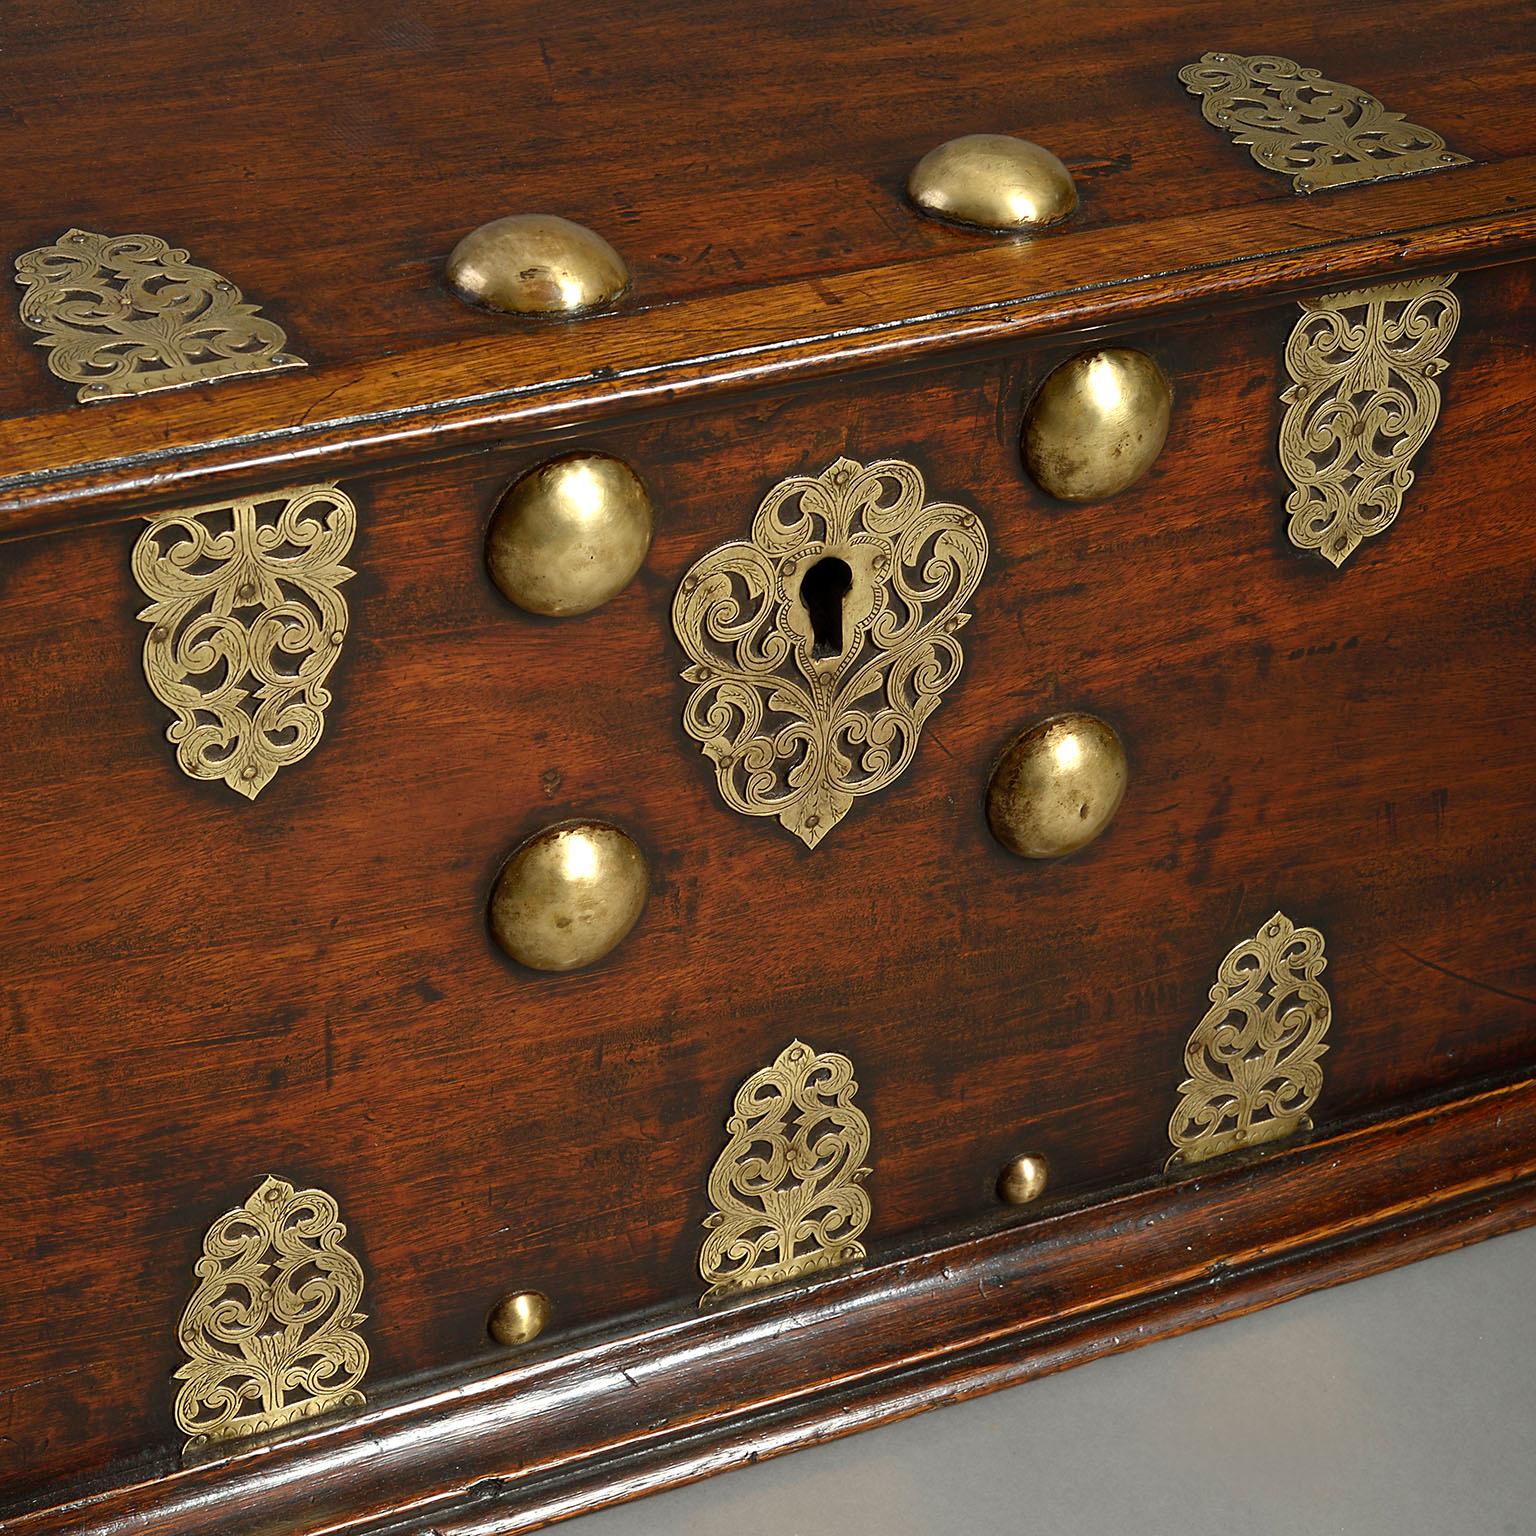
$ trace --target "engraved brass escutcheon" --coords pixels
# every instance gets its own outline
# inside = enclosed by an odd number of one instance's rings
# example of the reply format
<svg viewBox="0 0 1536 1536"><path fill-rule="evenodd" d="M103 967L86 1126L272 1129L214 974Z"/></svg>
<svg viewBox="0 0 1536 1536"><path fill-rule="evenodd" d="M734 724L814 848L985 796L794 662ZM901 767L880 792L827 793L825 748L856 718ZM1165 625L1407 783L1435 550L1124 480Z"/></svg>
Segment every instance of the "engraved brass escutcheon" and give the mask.
<svg viewBox="0 0 1536 1536"><path fill-rule="evenodd" d="M1395 520L1414 477L1413 460L1430 436L1440 410L1441 394L1437 379L1450 365L1444 355L1455 335L1461 314L1452 272L1305 299L1285 350L1285 365L1292 382L1280 397L1286 408L1279 435L1279 457L1293 489L1287 500L1288 538L1298 549L1316 551L1338 568L1364 540L1383 532Z"/></svg>
<svg viewBox="0 0 1536 1536"><path fill-rule="evenodd" d="M320 1189L297 1190L287 1181L269 1175L243 1205L225 1212L208 1230L196 1268L198 1285L183 1314L177 1335L188 1360L174 1374L182 1383L175 1402L176 1425L189 1436L187 1450L259 1434L338 1408L363 1405L361 1385L370 1360L367 1345L359 1332L363 1272L355 1257L342 1245L346 1234L335 1199Z"/></svg>
<svg viewBox="0 0 1536 1536"><path fill-rule="evenodd" d="M1231 133L1236 144L1248 146L1258 165L1293 177L1293 190L1302 193L1422 173L1470 163L1469 157L1450 151L1439 134L1410 122L1364 90L1323 78L1320 71L1280 56L1211 52L1180 70L1180 78L1190 92L1201 97L1202 113L1208 122Z"/></svg>
<svg viewBox="0 0 1536 1536"><path fill-rule="evenodd" d="M971 616L964 608L981 579L989 549L981 518L961 506L926 501L923 477L913 464L893 459L863 465L842 457L820 475L788 478L770 491L755 516L750 540L724 545L699 559L682 582L673 604L674 630L692 663L681 676L693 686L683 725L714 765L720 794L732 809L749 816L773 816L812 849L845 815L855 798L888 787L912 762L923 725L959 673L964 658L957 634Z"/></svg>
<svg viewBox="0 0 1536 1536"><path fill-rule="evenodd" d="M713 1210L704 1223L708 1233L700 1254L698 1271L709 1286L704 1302L856 1263L866 1256L860 1238L871 1217L871 1202L861 1183L869 1175L870 1126L854 1100L857 1090L851 1060L838 1053L819 1054L797 1039L739 1088L727 1126L729 1140L709 1176L708 1191Z"/></svg>
<svg viewBox="0 0 1536 1536"><path fill-rule="evenodd" d="M153 516L133 549L133 576L150 602L137 616L150 626L142 661L151 692L177 716L166 732L184 773L198 780L219 780L252 800L281 768L303 759L319 741L331 696L324 685L345 640L349 610L338 589L354 573L342 564L356 532L356 510L349 497L333 484L291 489Z"/></svg>
<svg viewBox="0 0 1536 1536"><path fill-rule="evenodd" d="M1168 1129L1174 1151L1166 1166L1169 1172L1311 1129L1309 1112L1321 1091L1323 1076L1320 1060L1329 1047L1323 1042L1331 1021L1331 999L1318 978L1326 966L1323 935L1313 927L1296 928L1282 912L1276 912L1253 937L1235 946L1222 961L1210 993L1211 1006L1191 1035L1185 1050L1186 1077Z"/></svg>
<svg viewBox="0 0 1536 1536"><path fill-rule="evenodd" d="M42 334L38 344L49 349L49 367L58 378L77 386L77 399L83 403L186 386L222 378L305 366L304 360L287 351L285 331L245 299L236 285L212 270L191 264L188 252L149 234L110 236L70 228L54 244L26 252L16 260L16 280L25 290L20 307L21 320Z"/></svg>

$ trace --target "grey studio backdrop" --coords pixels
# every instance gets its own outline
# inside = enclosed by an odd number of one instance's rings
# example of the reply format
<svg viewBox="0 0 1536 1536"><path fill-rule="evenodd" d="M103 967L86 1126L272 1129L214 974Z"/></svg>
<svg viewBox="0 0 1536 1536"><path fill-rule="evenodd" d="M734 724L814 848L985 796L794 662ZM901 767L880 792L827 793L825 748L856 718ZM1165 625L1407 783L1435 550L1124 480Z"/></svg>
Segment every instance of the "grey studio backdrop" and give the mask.
<svg viewBox="0 0 1536 1536"><path fill-rule="evenodd" d="M1062 1536L1536 1536L1536 1235L1533 1228L940 1411L570 1522L573 1536L928 1536L932 1533L1035 1533Z"/></svg>

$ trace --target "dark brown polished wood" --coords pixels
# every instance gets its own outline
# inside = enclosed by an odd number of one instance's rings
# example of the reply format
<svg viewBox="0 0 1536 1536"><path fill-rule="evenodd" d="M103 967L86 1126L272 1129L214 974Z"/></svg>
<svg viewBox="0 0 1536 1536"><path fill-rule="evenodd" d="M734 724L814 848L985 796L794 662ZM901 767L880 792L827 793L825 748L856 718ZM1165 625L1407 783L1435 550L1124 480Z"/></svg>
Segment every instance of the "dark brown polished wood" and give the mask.
<svg viewBox="0 0 1536 1536"><path fill-rule="evenodd" d="M0 1168L0 1500L21 1536L405 1530L491 1536L948 1400L1536 1219L1536 835L1532 353L1535 343L1536 25L1529 6L1429 0L1387 28L1379 4L1120 7L881 4L587 6L389 1L260 18L149 0L116 8L108 47L98 5L16 0L0 19L5 250L18 252L74 226L160 234L231 277L285 327L307 370L77 408L8 302L0 328ZM980 512L993 548L964 636L966 662L905 775L809 853L777 826L728 812L681 717L672 593L703 551L741 535L766 489L845 454L918 463L930 492ZM338 479L360 508L347 635L321 746L251 803L180 775L143 677L129 554L146 511L320 479ZM176 1470L175 1327L207 1224L271 1171L334 1192L367 1273L368 1406L227 1462ZM1437 424L1398 522L1337 573L1288 544L1275 445L1295 295L1452 269L1464 310ZM694 1318L706 1180L737 1083L797 1035L852 1056L875 1135L869 1268L812 1289ZM1224 952L1278 907L1326 932L1335 1019L1315 1142L1177 1185L1158 1182L1186 1040ZM1301 199L1201 118L1176 69L1212 47L1291 53L1444 133L1472 167ZM659 507L654 548L632 587L586 618L542 621L506 605L483 571L483 532L501 491L542 459L579 446L632 463ZM589 973L534 976L499 955L483 919L497 865L531 831L579 814L620 821L651 861L652 899L634 934ZM1023 404L1057 362L1110 333L1158 358L1177 394L1169 443L1148 476L1116 501L1069 508L1038 492L1017 457ZM1112 829L1070 861L1023 865L991 841L983 801L994 758L1019 727L1063 707L1101 714L1128 744L1131 789ZM636 287L615 312L566 326L476 314L443 290L441 260L470 225L527 206L584 219L622 249ZM975 130L1027 133L1065 158L1084 196L1079 217L1038 242L989 239L916 218L900 195L909 165L942 137ZM514 1368L484 1335L495 1298L530 1287L554 1299L553 1327ZM1022 1150L1049 1158L1048 1210L1004 1215L992 1195L999 1167Z"/></svg>
<svg viewBox="0 0 1536 1536"><path fill-rule="evenodd" d="M478 561L479 530L527 452L347 482L362 507L350 637L323 746L252 805L178 774L136 665L140 634L126 574L131 525L8 545L0 662L9 708L0 882L9 893L11 1122L29 1153L9 1166L16 1231L6 1246L13 1484L164 1443L174 1315L207 1221L262 1171L313 1178L337 1194L366 1257L375 1372L387 1380L475 1354L487 1305L511 1283L547 1291L568 1327L690 1291L707 1172L736 1081L796 1033L852 1054L878 1125L875 1236L882 1241L977 1210L1021 1136L1050 1156L1057 1190L1075 1192L1147 1175L1161 1164L1182 1048L1224 949L1282 902L1344 949L1328 974L1347 1047L1330 1055L1325 1123L1529 1062L1536 1040L1536 955L1526 941L1536 854L1536 787L1525 760L1536 668L1524 510L1536 495L1525 386L1504 341L1533 331L1531 268L1466 274L1453 385L1413 503L1345 581L1289 550L1272 459L1284 307L1232 328L1183 327L1137 335L1167 365L1180 401L1168 449L1129 501L1069 509L1033 491L1016 466L1021 404L1062 350L824 397L805 393L594 438L644 470L664 516L641 581L584 621L536 621L503 603ZM672 590L698 553L738 533L773 479L845 452L917 457L934 491L965 496L989 521L995 546L961 676L910 771L810 855L775 826L730 814L680 724L679 655L666 627ZM651 909L623 948L591 973L540 978L502 962L484 932L483 905L499 859L537 826L586 812L614 817L641 839L656 873ZM1063 865L1023 866L991 842L982 801L991 761L1015 728L1062 705L1095 709L1131 743L1133 785L1111 835ZM60 1286L94 1301L59 1328ZM1096 572L1126 572L1109 611ZM1503 495L1487 496L1480 466L1499 463ZM1249 401L1253 430L1233 431L1233 401Z"/></svg>
<svg viewBox="0 0 1536 1536"><path fill-rule="evenodd" d="M0 158L10 169L6 227L16 251L50 240L69 225L172 234L282 322L310 370L77 411L10 310L18 366L0 372L0 534L187 486L218 466L233 476L311 473L483 444L520 427L555 430L638 404L657 410L691 395L862 363L900 364L937 347L1223 303L1246 294L1505 258L1536 245L1536 16L1526 4L1415 3L1413 23L1384 27L1375 0L1329 6L1326 26L1309 10L1208 0L1177 6L1035 6L1028 26L990 0L940 7L912 0L841 10L805 0L744 20L740 0L677 0L642 10L606 0L577 28L560 0L519 0L514 14L450 0L380 12L356 5L306 17L198 15L181 0L142 0L114 17L112 48L95 47L96 8L18 0L5 13L9 73ZM1443 132L1479 164L1459 171L1300 199L1204 121L1176 71L1212 46L1323 57L1334 74ZM628 258L636 288L619 310L573 327L520 323L467 310L443 289L440 265L459 236L486 218L530 207L557 210L607 233ZM913 161L942 138L976 130L1016 132L1049 144L1074 170L1084 199L1078 216L1039 242L995 240L912 216L901 190ZM83 49L114 110L58 112L57 91Z"/></svg>
<svg viewBox="0 0 1536 1536"><path fill-rule="evenodd" d="M908 214L901 191L913 162L940 141L966 132L1014 132L1047 144L1084 186L1078 230L1293 200L1287 179L1264 174L1205 122L1176 79L1177 69L1213 47L1324 60L1335 79L1366 86L1391 107L1437 129L1479 163L1536 154L1531 98L1536 18L1522 1L1415 0L1412 16L1384 26L1380 4L1357 0L1316 8L1207 0L1087 8L1062 0L1032 8L1028 27L996 0L887 0L857 7L793 0L754 10L735 0L588 0L577 17L562 0L484 6L475 0L385 0L290 12L195 7L184 0L135 0L116 9L108 35L91 0L8 0L5 110L0 122L7 234L18 251L79 227L170 234L277 314L298 354L340 376L365 360L489 334L499 323L445 297L440 266L460 236L483 221L511 211L556 211L609 237L634 272L637 309L941 255L978 238ZM38 357L0 374L0 416L36 413L55 400Z"/></svg>
<svg viewBox="0 0 1536 1536"><path fill-rule="evenodd" d="M1024 1224L969 1229L814 1288L703 1315L660 1315L572 1341L566 1352L532 1351L514 1368L418 1386L417 1394L225 1461L63 1505L7 1524L10 1536L219 1536L260 1514L268 1529L345 1531L351 1536L503 1536L1029 1379L1536 1221L1536 1082L1525 1080L1171 1186L1153 1185L1100 1203L1049 1211ZM1211 1231L1222 1231L1221 1258L1209 1258ZM814 1339L814 1370L806 1370L807 1339Z"/></svg>

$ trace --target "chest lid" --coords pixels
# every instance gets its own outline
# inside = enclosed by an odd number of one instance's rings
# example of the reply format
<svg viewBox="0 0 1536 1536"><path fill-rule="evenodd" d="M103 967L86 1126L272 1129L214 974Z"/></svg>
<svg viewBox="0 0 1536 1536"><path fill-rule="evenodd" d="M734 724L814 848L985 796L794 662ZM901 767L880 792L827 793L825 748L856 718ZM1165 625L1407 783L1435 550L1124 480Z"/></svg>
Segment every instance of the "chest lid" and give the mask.
<svg viewBox="0 0 1536 1536"><path fill-rule="evenodd" d="M143 0L105 17L89 0L17 0L3 19L8 88L0 122L7 257L22 264L0 336L0 535L87 517L86 505L198 493L278 460L316 474L523 434L817 373L911 365L931 354L1391 277L1513 258L1536 243L1536 13L1521 3L1340 4L1317 10L1191 0L1173 7L896 0L850 8L803 0L763 8L729 0L658 4L388 0L279 12ZM620 265L572 278L586 314L563 321L502 313L462 299L497 300L449 258L474 229L516 215L556 216L591 232ZM1042 228L976 229L1009 195L971 161L932 153L971 135L1006 136L1043 152ZM110 359L138 346L186 387L141 394L93 384L104 346Z"/></svg>

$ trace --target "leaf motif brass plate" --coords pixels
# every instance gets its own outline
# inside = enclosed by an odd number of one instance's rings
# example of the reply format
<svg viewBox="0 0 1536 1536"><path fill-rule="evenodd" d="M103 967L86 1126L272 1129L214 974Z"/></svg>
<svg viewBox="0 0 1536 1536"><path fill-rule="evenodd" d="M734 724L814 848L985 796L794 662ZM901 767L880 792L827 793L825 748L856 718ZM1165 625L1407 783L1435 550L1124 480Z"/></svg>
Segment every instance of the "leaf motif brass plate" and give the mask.
<svg viewBox="0 0 1536 1536"><path fill-rule="evenodd" d="M1253 159L1264 168L1293 176L1293 190L1301 193L1404 176L1470 163L1468 157L1448 150L1442 136L1408 121L1364 90L1322 78L1321 72L1280 56L1210 52L1180 71L1180 80L1200 98L1205 120L1230 132L1236 144L1250 146Z"/></svg>
<svg viewBox="0 0 1536 1536"><path fill-rule="evenodd" d="M721 796L732 809L750 816L772 816L813 849L859 797L889 786L912 761L923 724L958 675L964 658L957 634L970 617L964 608L985 570L989 542L978 515L960 506L926 501L923 477L913 464L891 458L865 466L842 457L820 475L786 478L767 495L754 518L750 540L724 545L698 560L681 583L673 604L673 628L692 663L681 676L693 686L683 725L713 763Z"/></svg>
<svg viewBox="0 0 1536 1536"><path fill-rule="evenodd" d="M1461 305L1451 289L1455 273L1336 293L1304 301L1286 347L1285 364L1292 383L1280 397L1287 407L1279 434L1279 459L1294 488L1287 499L1288 537L1298 549L1317 551L1337 568L1364 541L1392 524L1414 479L1413 460L1432 432L1442 401L1436 378L1450 366L1444 355L1457 330Z"/></svg>
<svg viewBox="0 0 1536 1536"><path fill-rule="evenodd" d="M280 769L304 758L319 741L331 697L324 684L339 655L348 625L348 608L337 588L354 573L342 564L356 530L356 509L345 493L328 483L156 515L137 541L132 561L135 578L150 602L138 616L150 626L144 649L144 672L155 697L177 715L167 732L182 770L193 779L219 780L252 800Z"/></svg>
<svg viewBox="0 0 1536 1536"><path fill-rule="evenodd" d="M199 1283L181 1319L177 1335L188 1360L177 1371L176 1423L189 1437L187 1449L250 1436L365 1400L359 1388L369 1362L369 1350L359 1331L363 1273L355 1257L342 1245L346 1232L335 1200L321 1189L296 1190L292 1184L269 1175L243 1205L225 1212L208 1230L196 1268Z"/></svg>
<svg viewBox="0 0 1536 1536"><path fill-rule="evenodd" d="M870 1221L871 1202L861 1183L869 1175L870 1127L866 1117L853 1101L857 1091L851 1060L838 1053L819 1054L798 1039L740 1086L727 1125L729 1140L709 1176L708 1191L713 1210L704 1223L708 1233L699 1257L699 1272L709 1287L704 1302L861 1261L866 1251L858 1240Z"/></svg>
<svg viewBox="0 0 1536 1536"><path fill-rule="evenodd" d="M186 386L225 377L306 366L303 360L286 351L285 331L243 299L239 288L215 272L189 263L189 253L149 234L110 236L70 228L54 244L26 252L16 260L16 280L25 290L20 307L21 320L42 334L38 344L49 348L49 367L56 376L78 386L77 400L87 402Z"/></svg>
<svg viewBox="0 0 1536 1536"><path fill-rule="evenodd" d="M1211 1006L1189 1038L1185 1052L1186 1077L1168 1130L1175 1151L1166 1164L1170 1172L1233 1152L1271 1142L1312 1127L1308 1112L1320 1093L1323 1077L1320 1059L1329 1047L1323 1043L1331 1020L1331 1000L1318 978L1326 966L1323 935L1314 927L1297 928L1278 911L1251 938L1237 945L1223 958L1210 993Z"/></svg>

